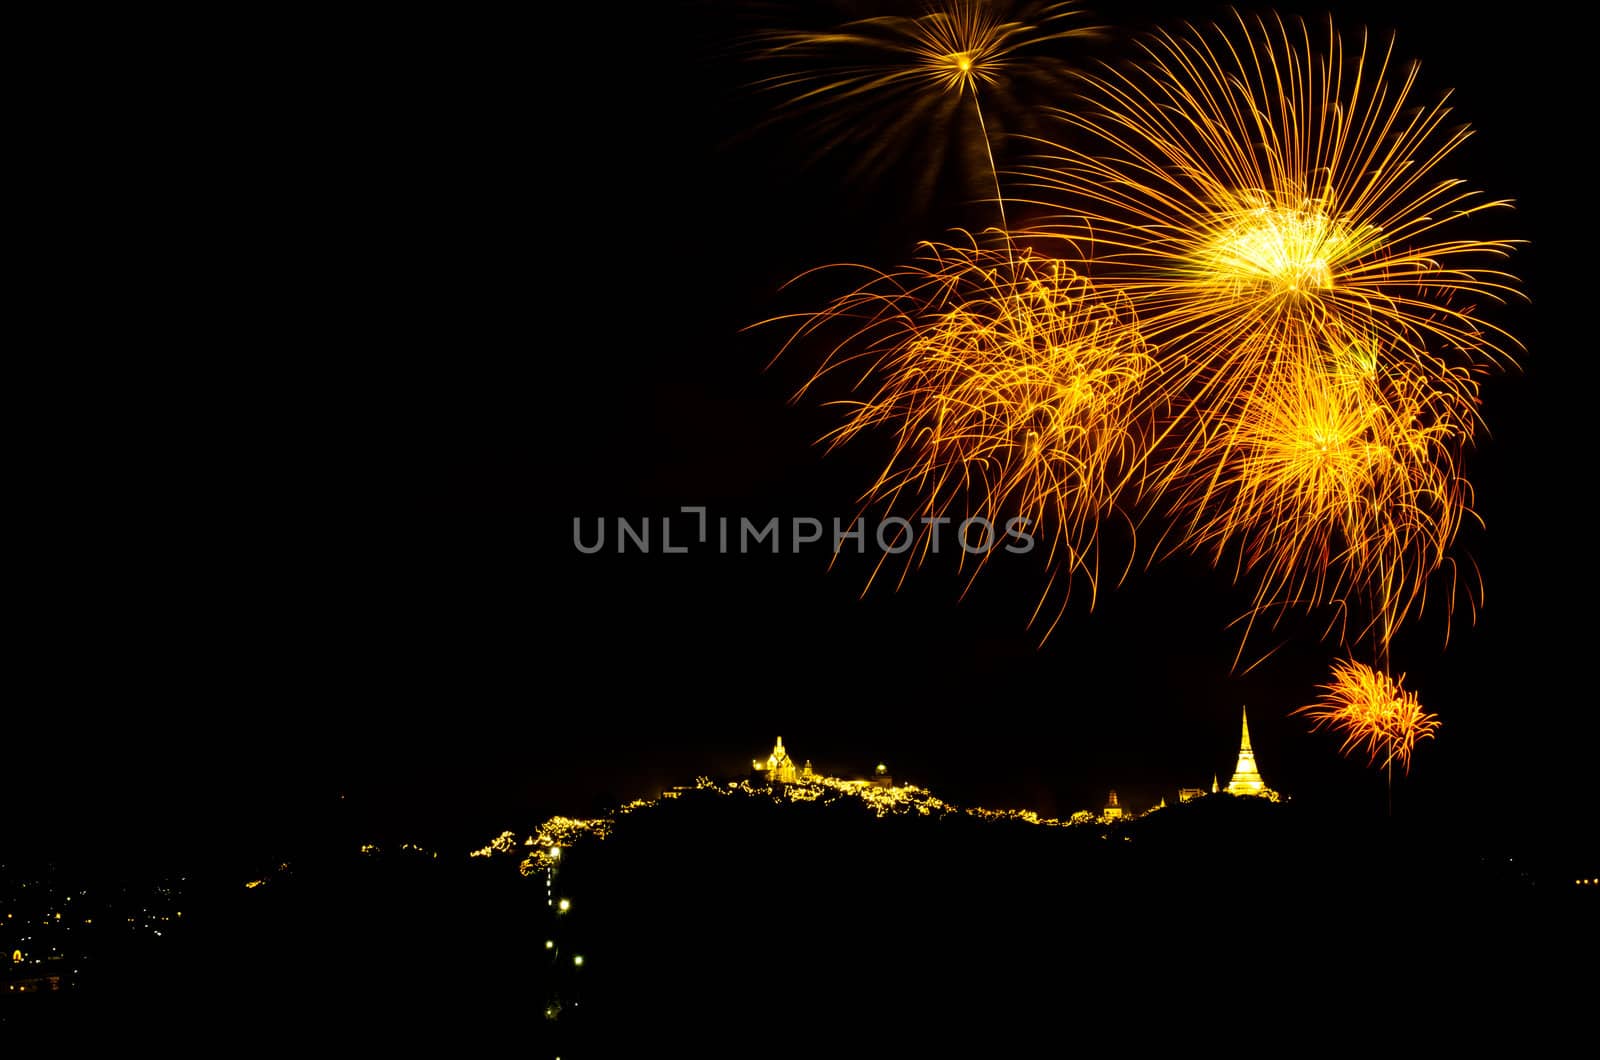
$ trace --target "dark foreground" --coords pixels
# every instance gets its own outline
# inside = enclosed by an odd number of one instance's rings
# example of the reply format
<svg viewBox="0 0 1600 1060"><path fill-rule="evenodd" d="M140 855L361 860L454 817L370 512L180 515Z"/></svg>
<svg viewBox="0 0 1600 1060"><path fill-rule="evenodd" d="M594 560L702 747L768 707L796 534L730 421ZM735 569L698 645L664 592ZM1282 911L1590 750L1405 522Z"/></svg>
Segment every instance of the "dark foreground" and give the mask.
<svg viewBox="0 0 1600 1060"><path fill-rule="evenodd" d="M1592 978L1599 887L1573 887L1580 866L1538 857L1538 848L1413 832L1397 823L1318 820L1296 807L1220 797L1168 809L1117 827L1041 828L1027 823L909 815L879 819L859 805L807 805L692 793L620 819L611 837L567 850L559 874L520 875L517 854L484 859L414 850L332 850L264 872L253 889L239 879L167 878L116 901L54 884L130 930L102 936L83 959L11 967L9 986L31 983L38 993L0 990L0 1022L14 1030L45 1025L64 1039L113 1036L202 1049L226 1041L283 1044L327 1039L460 1049L503 1043L557 1056L612 1055L634 1041L711 1057L806 1051L868 1056L931 1037L946 1042L933 1055L960 1054L948 1035L978 1032L989 1056L1042 1030L1066 1052L1078 1032L1131 1045L1229 1041L1229 1035L1407 1037L1510 1035L1530 1044L1574 1022ZM8 908L25 909L30 898L12 886Z"/></svg>

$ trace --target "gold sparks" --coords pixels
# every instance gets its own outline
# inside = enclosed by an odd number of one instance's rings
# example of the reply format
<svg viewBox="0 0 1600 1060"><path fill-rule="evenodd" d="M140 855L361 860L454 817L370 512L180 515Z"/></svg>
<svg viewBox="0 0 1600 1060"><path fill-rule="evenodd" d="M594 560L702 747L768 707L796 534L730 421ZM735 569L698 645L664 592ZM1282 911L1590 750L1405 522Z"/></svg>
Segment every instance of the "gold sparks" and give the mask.
<svg viewBox="0 0 1600 1060"><path fill-rule="evenodd" d="M886 432L894 447L864 496L916 519L1025 517L1052 546L1045 596L1082 577L1098 592L1107 520L1123 521L1155 559L1183 550L1230 568L1253 592L1243 636L1293 609L1323 613L1340 644L1368 642L1383 660L1397 631L1438 600L1448 621L1459 595L1473 602L1472 566L1453 557L1458 532L1472 515L1472 492L1460 465L1478 430L1481 379L1510 364L1518 343L1483 317L1485 307L1517 294L1517 280L1501 268L1514 243L1480 236L1475 228L1509 203L1485 198L1450 171L1470 130L1452 125L1447 101L1422 96L1416 65L1395 62L1392 45L1272 16L1159 33L1145 40L1139 63L1080 78L1084 91L1055 116L1066 129L1024 172L1033 219L1017 233L1009 229L982 105L1048 62L1036 45L1085 32L1064 27L1070 10L956 2L914 19L869 20L833 34L778 34L770 49L808 56L824 45L876 58L779 81L816 106L912 99L897 122L969 103L1002 207L995 245L926 243L915 265L883 272L800 321L787 345L821 349L802 395L828 376L848 373L851 393L829 445Z"/></svg>
<svg viewBox="0 0 1600 1060"><path fill-rule="evenodd" d="M1317 703L1298 709L1295 713L1305 715L1313 722L1313 731L1325 728L1344 734L1341 754L1366 751L1370 765L1386 769L1395 763L1408 773L1413 752L1420 741L1434 738L1440 724L1436 716L1423 711L1417 696L1403 688L1404 674L1399 679L1361 663L1343 660L1335 664L1332 679Z"/></svg>
<svg viewBox="0 0 1600 1060"><path fill-rule="evenodd" d="M1062 117L1072 138L1028 171L1052 215L1029 234L1134 306L1146 338L1162 352L1143 400L1164 422L1136 488L1156 506L1169 501L1178 517L1163 539L1166 547L1206 552L1220 564L1233 544L1236 572L1256 575L1255 610L1335 603L1341 637L1372 633L1384 649L1401 621L1424 603L1428 579L1443 573L1453 602L1457 568L1448 555L1471 496L1456 468L1476 429L1479 379L1509 361L1515 341L1479 318L1478 306L1515 292L1515 280L1497 267L1512 243L1477 238L1456 228L1506 203L1485 200L1444 169L1469 132L1448 127L1445 103L1418 103L1415 65L1396 70L1388 46L1347 46L1330 25L1322 35L1303 23L1236 17L1233 27L1160 33L1145 44L1142 65L1092 78L1088 105ZM1343 620L1358 603L1364 616L1353 625Z"/></svg>
<svg viewBox="0 0 1600 1060"><path fill-rule="evenodd" d="M913 177L910 198L925 202L943 171L954 167L963 194L985 193L994 176L994 147L1008 135L1039 132L1045 104L1057 104L1072 90L1072 67L1050 49L1064 41L1094 37L1101 31L1085 24L1077 4L1004 0L942 0L917 16L880 16L814 30L783 30L760 34L754 42L757 59L784 71L761 78L757 85L781 97L774 119L795 118L810 126L827 152L849 158L852 175L875 177L902 163Z"/></svg>
<svg viewBox="0 0 1600 1060"><path fill-rule="evenodd" d="M1082 277L1020 248L986 249L970 239L962 244L926 244L918 265L879 275L817 313L803 315L791 342L829 336L833 348L801 393L829 374L845 372L862 383L859 394L841 402L845 422L827 437L833 447L869 431L888 431L895 440L891 454L867 492L867 502L878 502L922 528L925 556L932 526L978 518L992 528L1042 526L1050 544L1050 561L1067 576L1084 575L1093 591L1099 580L1099 527L1114 512L1117 485L1140 455L1133 413L1144 377L1154 363L1126 303L1100 297Z"/></svg>

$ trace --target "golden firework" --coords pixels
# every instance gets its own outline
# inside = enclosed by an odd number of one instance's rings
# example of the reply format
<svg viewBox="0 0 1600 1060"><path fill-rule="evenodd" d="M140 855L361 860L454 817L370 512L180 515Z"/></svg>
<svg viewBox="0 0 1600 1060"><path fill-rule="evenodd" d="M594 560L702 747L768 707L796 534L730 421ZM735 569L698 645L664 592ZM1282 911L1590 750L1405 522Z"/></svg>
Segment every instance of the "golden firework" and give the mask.
<svg viewBox="0 0 1600 1060"><path fill-rule="evenodd" d="M1249 623L1267 611L1335 604L1342 642L1369 636L1385 646L1407 617L1423 605L1430 576L1452 563L1448 552L1464 516L1470 512L1470 488L1458 469L1467 412L1454 404L1476 388L1435 389L1435 383L1407 370L1378 371L1375 348L1361 344L1328 351L1285 340L1281 360L1271 365L1212 422L1193 450L1204 457L1205 472L1176 481L1173 488L1187 547L1206 550L1219 565L1235 545L1235 576L1253 575L1255 592Z"/></svg>
<svg viewBox="0 0 1600 1060"><path fill-rule="evenodd" d="M1407 773L1415 746L1421 741L1434 738L1440 724L1437 717L1422 710L1417 695L1403 689L1404 674L1397 679L1362 663L1342 660L1334 665L1331 682L1324 686L1318 702L1294 711L1311 719L1313 732L1326 728L1344 734L1341 755L1365 750L1372 766L1387 769L1396 763Z"/></svg>
<svg viewBox="0 0 1600 1060"><path fill-rule="evenodd" d="M961 244L925 243L917 265L879 274L818 313L804 315L789 343L832 340L833 346L801 393L825 376L847 372L857 396L841 401L845 421L826 438L831 448L868 431L884 430L894 439L890 454L865 496L918 526L919 545L907 559L925 557L939 527L977 519L1001 532L1015 525L1048 539L1051 570L1099 584L1100 523L1117 512L1118 485L1143 453L1140 425L1134 415L1143 381L1154 363L1125 301L1101 298L1083 278L1022 248L987 249L968 237ZM1040 603L1057 580L1054 572Z"/></svg>
<svg viewBox="0 0 1600 1060"><path fill-rule="evenodd" d="M1057 102L1070 87L1069 65L1047 47L1067 39L1094 37L1100 30L1085 24L1077 4L1002 0L941 0L919 16L884 16L857 20L819 30L788 30L763 33L755 40L761 60L788 68L757 83L786 97L778 116L803 116L814 124L828 148L850 151L855 174L881 173L902 159L913 159L920 172L919 191L925 199L952 154L971 192L996 179L993 146L1007 131L1036 132L1043 101ZM980 91L988 103L993 130L986 121Z"/></svg>
<svg viewBox="0 0 1600 1060"><path fill-rule="evenodd" d="M1092 77L1087 106L1063 116L1073 139L1028 171L1054 217L1030 233L1032 242L1055 237L1065 258L1135 306L1147 338L1162 351L1146 400L1162 418L1158 459L1139 465L1142 491L1182 501L1174 544L1195 549L1240 544L1239 569L1260 573L1256 607L1327 602L1358 586L1381 644L1422 596L1429 575L1444 569L1468 496L1455 455L1475 433L1479 379L1509 362L1516 341L1479 317L1479 306L1515 293L1516 282L1499 264L1514 244L1461 232L1479 214L1508 205L1476 194L1445 171L1469 130L1447 127L1448 105L1417 100L1417 66L1392 66L1392 45L1346 45L1333 28L1238 16L1230 30L1190 28L1148 40L1139 66Z"/></svg>
<svg viewBox="0 0 1600 1060"><path fill-rule="evenodd" d="M1513 244L1450 234L1462 220L1509 203L1485 199L1442 171L1471 130L1446 127L1446 103L1415 103L1416 65L1389 81L1391 45L1374 49L1365 36L1352 54L1329 24L1321 53L1307 24L1237 17L1236 33L1196 29L1157 36L1145 44L1143 64L1090 79L1091 107L1061 116L1081 146L1060 147L1028 173L1051 200L1057 217L1035 234L1070 239L1068 257L1092 256L1098 279L1135 299L1150 335L1171 346L1165 359L1185 383L1199 380L1230 391L1248 385L1288 335L1352 341L1370 336L1387 357L1416 361L1433 351L1458 363L1501 364L1514 341L1478 318L1474 305L1515 292L1515 279L1497 267Z"/></svg>

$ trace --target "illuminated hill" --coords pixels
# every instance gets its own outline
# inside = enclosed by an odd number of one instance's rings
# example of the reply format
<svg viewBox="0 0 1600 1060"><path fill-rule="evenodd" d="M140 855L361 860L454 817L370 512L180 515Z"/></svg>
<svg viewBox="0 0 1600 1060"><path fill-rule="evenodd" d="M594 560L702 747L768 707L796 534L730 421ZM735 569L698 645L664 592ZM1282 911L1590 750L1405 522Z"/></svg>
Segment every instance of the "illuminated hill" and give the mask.
<svg viewBox="0 0 1600 1060"><path fill-rule="evenodd" d="M591 818L556 817L475 851L349 834L308 835L300 848L262 859L258 872L204 874L186 886L181 932L163 933L159 952L89 954L80 994L30 1011L67 1018L87 1005L132 1013L200 1013L194 1033L221 1022L254 1027L270 1012L284 1034L328 1027L412 1049L430 1032L449 1047L493 1041L536 1046L532 1055L627 1055L637 1044L708 1057L823 1050L849 1056L883 1052L878 1040L977 1031L988 1044L980 1055L1012 1055L1029 1033L1063 1034L1073 1020L1182 1045L1237 1011L1322 1018L1329 999L1382 982L1414 1004L1451 1004L1489 990L1501 1005L1538 989L1540 1003L1559 996L1560 948L1574 946L1600 888L1555 888L1559 877L1512 856L1486 857L1483 836L1445 836L1419 823L1324 818L1302 805L1220 794L1130 817L1081 814L1065 820L955 805L913 785L814 778L803 783L701 782Z"/></svg>
<svg viewBox="0 0 1600 1060"><path fill-rule="evenodd" d="M692 793L698 797L715 796L867 810L875 817L916 816L937 818L966 817L994 821L1010 821L1055 828L1111 822L1101 816L1083 810L1065 820L1042 816L1031 810L998 810L954 805L915 785L898 785L869 780L853 780L817 775L804 781L771 785L746 781L716 782L702 776L693 786L669 790L655 800L636 800L622 805L609 814L594 818L551 817L535 833L518 844L515 833L507 831L471 854L475 857L491 857L520 851L527 854L520 866L526 876L558 865L559 852L578 845L601 841L611 834L620 819Z"/></svg>
<svg viewBox="0 0 1600 1060"><path fill-rule="evenodd" d="M1019 812L956 807L921 788L824 779L797 785L701 782L593 819L554 818L523 840L508 833L477 853L480 860L521 868L528 901L545 906L543 937L526 942L525 956L539 964L548 1023L563 1035L605 1036L638 1019L741 1017L824 1028L893 1026L932 1018L949 1025L983 1022L999 1011L1023 1021L1041 1019L1065 1002L1102 1015L1135 1013L1153 990L1170 1012L1222 1003L1246 981L1253 993L1306 989L1370 962L1373 949L1399 943L1424 955L1431 991L1484 971L1489 954L1517 953L1529 944L1506 915L1525 899L1515 882L1470 866L1465 855L1408 831L1352 834L1346 823L1324 821L1291 804L1222 794L1120 820L1082 814L1065 821ZM1459 906L1481 910L1469 935L1429 912Z"/></svg>

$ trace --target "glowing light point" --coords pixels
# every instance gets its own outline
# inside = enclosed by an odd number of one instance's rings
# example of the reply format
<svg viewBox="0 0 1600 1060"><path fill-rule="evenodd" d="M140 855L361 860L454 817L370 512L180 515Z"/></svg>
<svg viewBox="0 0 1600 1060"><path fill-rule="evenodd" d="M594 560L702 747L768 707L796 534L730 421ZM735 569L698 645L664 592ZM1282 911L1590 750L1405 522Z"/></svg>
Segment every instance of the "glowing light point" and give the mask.
<svg viewBox="0 0 1600 1060"><path fill-rule="evenodd" d="M562 898L558 904L558 911L561 913L565 913L569 911L571 907L570 899Z"/></svg>
<svg viewBox="0 0 1600 1060"><path fill-rule="evenodd" d="M1336 276L1329 257L1337 261L1340 250L1357 242L1345 227L1316 207L1299 209L1263 207L1242 211L1243 216L1232 224L1203 251L1201 257L1209 277L1218 284L1259 283L1290 294L1334 288Z"/></svg>

